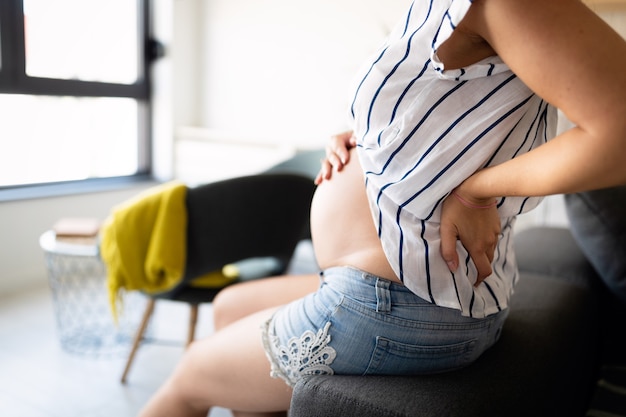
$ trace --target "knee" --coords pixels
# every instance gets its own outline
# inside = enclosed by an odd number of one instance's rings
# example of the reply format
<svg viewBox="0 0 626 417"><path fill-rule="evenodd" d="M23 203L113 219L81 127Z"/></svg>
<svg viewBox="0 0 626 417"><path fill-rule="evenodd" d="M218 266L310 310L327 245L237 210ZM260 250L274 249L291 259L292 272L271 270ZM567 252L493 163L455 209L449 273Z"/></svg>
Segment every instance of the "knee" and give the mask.
<svg viewBox="0 0 626 417"><path fill-rule="evenodd" d="M232 287L228 287L222 290L221 290L212 302L214 327L216 331L221 329L243 317L242 306L242 301L240 296L236 290Z"/></svg>
<svg viewBox="0 0 626 417"><path fill-rule="evenodd" d="M199 385L197 379L193 376L194 367L190 366L192 362L184 359L189 355L184 355L182 360L177 366L172 374L165 382L148 402L141 411L139 417L148 417L167 416L171 415L195 417L206 416L209 410L209 406L203 405L199 406L195 392Z"/></svg>
<svg viewBox="0 0 626 417"><path fill-rule="evenodd" d="M198 340L194 341L187 348L183 356L170 376L167 381L163 384L155 397L160 407L156 407L164 414L153 414L156 415L171 415L195 417L206 416L210 410L211 406L209 396L203 391L202 387L206 386L212 382L205 378L203 360L206 354Z"/></svg>

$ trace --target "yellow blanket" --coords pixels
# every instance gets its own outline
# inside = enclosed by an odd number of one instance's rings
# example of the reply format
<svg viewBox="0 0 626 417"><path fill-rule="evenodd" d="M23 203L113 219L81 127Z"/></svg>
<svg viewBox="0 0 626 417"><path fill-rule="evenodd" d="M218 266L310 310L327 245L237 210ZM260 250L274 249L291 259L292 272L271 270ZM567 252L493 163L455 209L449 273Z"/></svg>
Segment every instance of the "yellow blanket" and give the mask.
<svg viewBox="0 0 626 417"><path fill-rule="evenodd" d="M130 291L139 290L154 294L169 290L179 284L185 272L187 246L186 248L187 214L185 203L187 186L179 182L173 181L149 189L114 208L110 216L105 220L100 233L100 254L107 268L107 283L112 313L116 321L118 309L122 307L122 290ZM196 287L220 288L232 282L237 278L226 276L220 271L213 271L194 279L189 285Z"/></svg>
<svg viewBox="0 0 626 417"><path fill-rule="evenodd" d="M107 279L110 303L114 317L117 317L117 311L121 301L121 290L141 290L150 293L162 292L172 288L179 283L184 273L186 254L186 238L187 216L185 205L186 186L178 182L170 182L147 190L114 208L101 230L100 252L107 269Z"/></svg>

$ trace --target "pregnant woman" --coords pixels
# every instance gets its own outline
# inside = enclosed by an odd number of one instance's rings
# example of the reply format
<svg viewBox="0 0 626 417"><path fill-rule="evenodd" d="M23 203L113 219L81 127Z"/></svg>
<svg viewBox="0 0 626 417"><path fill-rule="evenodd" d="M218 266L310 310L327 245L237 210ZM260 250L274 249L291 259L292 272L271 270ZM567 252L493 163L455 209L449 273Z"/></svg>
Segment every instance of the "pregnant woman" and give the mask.
<svg viewBox="0 0 626 417"><path fill-rule="evenodd" d="M231 289L219 302L223 306L227 297L241 307L246 289L254 288L259 301L248 310L270 307L237 320L189 348L175 372L145 407L142 416L205 416L213 405L231 409L238 416L284 415L289 406L292 386L305 374L420 374L451 371L472 363L498 339L518 275L511 240L516 216L538 205L539 196L585 190L626 183L623 151L626 147L626 42L578 0L434 0L414 2L383 46L358 75L350 105L353 133L338 136L328 150L311 210L311 230L316 257L322 270L313 289L311 278L278 278ZM555 107L559 107L576 126L555 137Z"/></svg>

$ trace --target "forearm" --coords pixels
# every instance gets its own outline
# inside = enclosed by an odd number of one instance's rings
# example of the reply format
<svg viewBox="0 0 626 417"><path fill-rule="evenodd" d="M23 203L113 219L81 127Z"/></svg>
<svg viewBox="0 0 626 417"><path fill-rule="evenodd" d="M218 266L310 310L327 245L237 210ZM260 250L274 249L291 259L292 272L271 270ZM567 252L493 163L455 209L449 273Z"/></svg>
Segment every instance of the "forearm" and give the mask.
<svg viewBox="0 0 626 417"><path fill-rule="evenodd" d="M574 127L534 150L502 164L481 170L466 180L459 188L459 192L474 199L478 202L502 196L540 196L570 193L618 185L626 184L626 164L624 160L624 153L626 149L626 127L614 126L613 131L598 132L594 134L585 131L578 127Z"/></svg>

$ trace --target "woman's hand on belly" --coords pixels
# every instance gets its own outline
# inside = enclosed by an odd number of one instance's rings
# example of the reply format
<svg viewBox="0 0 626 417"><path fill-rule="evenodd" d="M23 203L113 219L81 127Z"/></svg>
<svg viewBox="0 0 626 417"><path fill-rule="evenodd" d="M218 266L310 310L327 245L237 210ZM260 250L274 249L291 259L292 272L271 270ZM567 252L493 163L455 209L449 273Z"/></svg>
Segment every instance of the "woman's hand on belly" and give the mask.
<svg viewBox="0 0 626 417"><path fill-rule="evenodd" d="M342 170L345 165L350 161L350 150L356 147L356 138L351 130L332 136L330 139L326 147L326 158L321 161L321 167L320 171L315 179L315 184L319 185L326 180L330 180L332 174L333 168L338 172Z"/></svg>
<svg viewBox="0 0 626 417"><path fill-rule="evenodd" d="M385 256L375 228L365 191L364 178L356 153L353 148L349 153L349 164L343 164L341 170L337 170L332 175L332 180L326 179L321 182L317 189L311 205L311 230L314 248L318 264L323 268L334 266L351 266L385 278L398 281Z"/></svg>

